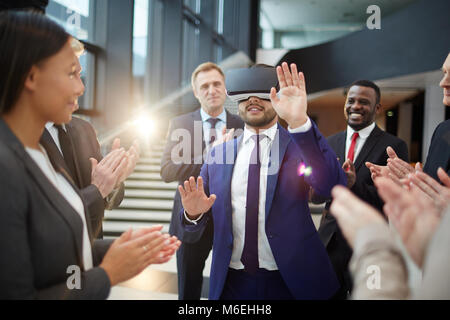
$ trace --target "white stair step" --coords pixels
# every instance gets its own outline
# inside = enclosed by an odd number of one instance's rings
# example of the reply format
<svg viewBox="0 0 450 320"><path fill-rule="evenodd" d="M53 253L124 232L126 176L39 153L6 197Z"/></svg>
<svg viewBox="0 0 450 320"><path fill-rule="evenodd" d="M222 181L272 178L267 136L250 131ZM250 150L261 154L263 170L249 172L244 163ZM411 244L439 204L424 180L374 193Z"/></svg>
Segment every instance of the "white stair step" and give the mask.
<svg viewBox="0 0 450 320"><path fill-rule="evenodd" d="M173 201L171 200L158 200L150 199L152 200L144 199L135 199L125 198L122 202L120 206L120 208L124 208L125 209L129 208L138 209L153 209L172 210L173 205Z"/></svg>
<svg viewBox="0 0 450 320"><path fill-rule="evenodd" d="M162 180L160 173L142 172L133 172L128 178L128 179L143 180Z"/></svg>
<svg viewBox="0 0 450 320"><path fill-rule="evenodd" d="M146 228L151 227L155 225L163 225L163 227L162 232L166 233L169 229L169 223L157 223L131 222L109 221L103 221L103 229L104 233L122 233L126 231L131 228L134 230L136 230L140 228Z"/></svg>
<svg viewBox="0 0 450 320"><path fill-rule="evenodd" d="M159 173L161 169L160 165L156 165L142 164L137 164L135 168L135 172L138 171L153 172L157 172Z"/></svg>
<svg viewBox="0 0 450 320"><path fill-rule="evenodd" d="M168 191L166 190L153 190L131 189L125 189L125 197L140 198L151 198L173 200L175 196L175 191L173 190Z"/></svg>
<svg viewBox="0 0 450 320"><path fill-rule="evenodd" d="M149 157L141 157L138 163L139 164L141 164L160 165L161 161L161 157L157 158Z"/></svg>
<svg viewBox="0 0 450 320"><path fill-rule="evenodd" d="M105 213L105 219L109 221L118 220L125 220L130 222L134 220L147 221L154 223L161 222L170 222L171 218L171 212L167 211L153 211L131 210L116 210L118 209L110 211L106 210Z"/></svg>
<svg viewBox="0 0 450 320"><path fill-rule="evenodd" d="M166 183L162 181L150 181L130 180L126 180L125 183L125 187L128 188L135 188L150 189L171 190L176 190L178 186L177 182Z"/></svg>

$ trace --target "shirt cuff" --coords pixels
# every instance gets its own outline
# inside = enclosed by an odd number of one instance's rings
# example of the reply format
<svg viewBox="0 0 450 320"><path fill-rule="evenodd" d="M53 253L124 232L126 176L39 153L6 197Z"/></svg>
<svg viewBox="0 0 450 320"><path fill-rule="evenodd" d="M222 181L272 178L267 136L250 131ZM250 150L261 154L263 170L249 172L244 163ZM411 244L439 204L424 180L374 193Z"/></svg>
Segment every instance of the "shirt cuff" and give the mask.
<svg viewBox="0 0 450 320"><path fill-rule="evenodd" d="M288 131L291 133L304 133L310 130L312 126L312 124L310 119L308 116L307 121L304 125L303 125L297 128L293 129L292 129L289 127L288 126Z"/></svg>
<svg viewBox="0 0 450 320"><path fill-rule="evenodd" d="M184 211L184 216L187 221L195 225L197 225L200 219L203 217L204 213L201 214L197 219L193 220L189 219L187 214L185 210Z"/></svg>

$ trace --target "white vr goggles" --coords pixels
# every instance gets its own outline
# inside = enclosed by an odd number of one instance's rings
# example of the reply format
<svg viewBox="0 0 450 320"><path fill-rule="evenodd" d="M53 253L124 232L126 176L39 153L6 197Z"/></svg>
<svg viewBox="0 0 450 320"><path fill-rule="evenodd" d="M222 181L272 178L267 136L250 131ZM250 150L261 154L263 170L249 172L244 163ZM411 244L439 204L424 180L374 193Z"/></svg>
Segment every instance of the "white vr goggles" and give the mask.
<svg viewBox="0 0 450 320"><path fill-rule="evenodd" d="M253 68L234 69L226 72L226 80L227 96L233 101L238 102L249 99L252 95L261 99L270 100L270 91L273 86L278 90L279 90L278 80L275 68L265 67L255 67Z"/></svg>

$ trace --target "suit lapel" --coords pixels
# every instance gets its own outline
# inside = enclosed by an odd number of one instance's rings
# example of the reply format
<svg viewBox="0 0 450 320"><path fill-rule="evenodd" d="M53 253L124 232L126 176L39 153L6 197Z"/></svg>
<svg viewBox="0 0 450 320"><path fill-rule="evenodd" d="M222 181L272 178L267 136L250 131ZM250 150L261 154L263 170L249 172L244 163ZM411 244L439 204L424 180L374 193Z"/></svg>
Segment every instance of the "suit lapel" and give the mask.
<svg viewBox="0 0 450 320"><path fill-rule="evenodd" d="M347 131L344 131L339 134L337 138L337 145L335 145L335 148L338 159L339 157L339 162L341 165L342 166L346 159L345 151L346 143Z"/></svg>
<svg viewBox="0 0 450 320"><path fill-rule="evenodd" d="M82 250L82 236L83 224L78 214L59 193L59 192L49 180L45 176L40 169L24 150L17 150L16 148L15 152L23 161L28 172L51 204L55 209L55 210L63 219L67 223L71 230L75 240L77 256L81 266L83 265ZM70 184L72 182L68 180ZM76 186L75 189L77 191Z"/></svg>
<svg viewBox="0 0 450 320"><path fill-rule="evenodd" d="M191 113L192 119L192 121L188 124L192 127L188 128L191 133L192 149L192 153L195 157L201 151L202 156L206 147L206 142L205 144L203 133L203 125L201 116L200 109L196 111ZM197 150L196 147L196 142L198 142L198 138L196 138L200 135L202 144L201 146L201 150ZM196 123L200 123L200 127L197 131L196 133Z"/></svg>
<svg viewBox="0 0 450 320"><path fill-rule="evenodd" d="M358 155L358 156L355 162L355 168L356 172L358 171L361 166L365 161L365 160L377 143L378 139L378 137L384 132L377 126L375 126L375 127L372 131Z"/></svg>
<svg viewBox="0 0 450 320"><path fill-rule="evenodd" d="M241 144L243 139L243 134L241 136L228 142L223 144L224 148L224 165L220 165L223 169L221 183L223 186L227 186L224 192L225 196L224 201L224 208L226 216L230 226L232 225L232 211L231 192L232 178L235 165L240 144ZM230 156L230 152L232 152L232 157Z"/></svg>
<svg viewBox="0 0 450 320"><path fill-rule="evenodd" d="M72 126L71 123L67 124L66 125L67 134L71 142L73 152L73 156L76 174L77 175L76 179L79 183L81 185L76 187L82 188L80 187L84 185L88 185L91 183L87 183L83 181L82 182L82 177L81 172L80 165L78 162L77 150L79 150L75 148L75 143L74 138L76 135L75 130Z"/></svg>
<svg viewBox="0 0 450 320"><path fill-rule="evenodd" d="M49 132L45 127L42 135L40 140L40 144L44 147L54 168L58 170L60 169L58 168L63 168L66 172L70 172L69 171L62 155L60 151L54 141Z"/></svg>
<svg viewBox="0 0 450 320"><path fill-rule="evenodd" d="M288 145L291 140L288 132L284 129L278 124L278 129L273 143L271 147L269 164L267 180L266 203L265 214L267 219L271 208L274 195L276 188L279 175L280 168L282 164Z"/></svg>

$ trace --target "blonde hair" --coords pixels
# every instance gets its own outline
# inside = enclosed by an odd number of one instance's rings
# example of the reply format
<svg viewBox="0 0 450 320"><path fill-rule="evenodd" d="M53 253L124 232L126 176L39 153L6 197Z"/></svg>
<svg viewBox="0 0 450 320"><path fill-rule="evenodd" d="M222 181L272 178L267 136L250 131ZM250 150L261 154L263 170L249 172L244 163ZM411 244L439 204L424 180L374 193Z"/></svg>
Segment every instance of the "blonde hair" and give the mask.
<svg viewBox="0 0 450 320"><path fill-rule="evenodd" d="M83 43L77 39L73 37L72 37L70 41L71 42L71 46L75 53L77 57L79 57L85 52L85 48Z"/></svg>
<svg viewBox="0 0 450 320"><path fill-rule="evenodd" d="M191 84L194 89L195 87L195 81L197 77L200 72L206 72L211 70L215 70L219 72L225 80L225 76L222 70L217 64L210 62L206 62L201 64L193 71L191 79Z"/></svg>

